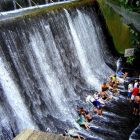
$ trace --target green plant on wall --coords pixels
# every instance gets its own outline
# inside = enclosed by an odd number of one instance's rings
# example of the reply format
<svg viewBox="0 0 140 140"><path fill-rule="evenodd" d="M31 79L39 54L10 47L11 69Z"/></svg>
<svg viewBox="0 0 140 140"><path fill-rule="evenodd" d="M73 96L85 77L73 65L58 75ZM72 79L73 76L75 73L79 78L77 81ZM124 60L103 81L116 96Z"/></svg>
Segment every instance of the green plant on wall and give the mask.
<svg viewBox="0 0 140 140"><path fill-rule="evenodd" d="M140 0L111 0L117 3L121 6L125 8L130 11L134 11L140 13Z"/></svg>
<svg viewBox="0 0 140 140"><path fill-rule="evenodd" d="M130 27L131 38L132 42L131 40L132 44L131 42L132 46L136 46L134 47L139 48L140 46L140 40L139 33L134 29Z"/></svg>
<svg viewBox="0 0 140 140"><path fill-rule="evenodd" d="M132 65L135 59L135 56L131 56L127 57L126 63Z"/></svg>

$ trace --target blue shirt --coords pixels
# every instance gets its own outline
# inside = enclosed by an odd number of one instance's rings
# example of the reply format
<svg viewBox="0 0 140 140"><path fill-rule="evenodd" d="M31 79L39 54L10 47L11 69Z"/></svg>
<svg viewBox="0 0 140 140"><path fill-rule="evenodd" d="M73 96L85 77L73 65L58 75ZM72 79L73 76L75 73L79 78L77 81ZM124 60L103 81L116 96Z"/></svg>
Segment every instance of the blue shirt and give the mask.
<svg viewBox="0 0 140 140"><path fill-rule="evenodd" d="M77 121L78 124L80 125L84 124L85 120L85 119L84 115L80 115L79 119Z"/></svg>
<svg viewBox="0 0 140 140"><path fill-rule="evenodd" d="M120 77L124 75L125 74L121 71L120 70L117 74L118 77Z"/></svg>

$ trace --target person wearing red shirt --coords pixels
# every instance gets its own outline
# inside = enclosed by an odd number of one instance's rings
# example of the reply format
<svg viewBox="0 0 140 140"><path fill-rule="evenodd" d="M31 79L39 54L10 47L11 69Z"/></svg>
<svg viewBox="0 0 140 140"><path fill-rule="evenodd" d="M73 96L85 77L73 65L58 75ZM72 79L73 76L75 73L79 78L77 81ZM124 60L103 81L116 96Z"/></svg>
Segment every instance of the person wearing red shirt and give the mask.
<svg viewBox="0 0 140 140"><path fill-rule="evenodd" d="M137 96L139 92L139 85L138 85L133 89L131 97L131 101L134 101L135 96Z"/></svg>

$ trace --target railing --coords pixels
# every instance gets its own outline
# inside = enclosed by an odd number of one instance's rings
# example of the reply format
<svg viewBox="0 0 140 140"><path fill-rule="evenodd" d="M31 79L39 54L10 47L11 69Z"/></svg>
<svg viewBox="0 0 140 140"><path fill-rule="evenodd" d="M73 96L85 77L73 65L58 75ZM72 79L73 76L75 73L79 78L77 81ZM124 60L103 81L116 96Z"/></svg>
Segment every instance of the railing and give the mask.
<svg viewBox="0 0 140 140"><path fill-rule="evenodd" d="M40 4L44 4L56 2L61 1L59 0L26 0L22 1L18 0L10 0L12 1L8 0L10 1L0 2L0 9L1 7L0 12L2 11L6 11L18 9L26 7L37 6L42 5ZM1 12L0 15L2 15Z"/></svg>
<svg viewBox="0 0 140 140"><path fill-rule="evenodd" d="M33 0L30 0L30 2L32 7L32 3L36 6L38 7L38 5ZM31 3L31 2L33 2Z"/></svg>
<svg viewBox="0 0 140 140"><path fill-rule="evenodd" d="M23 8L19 3L15 1L15 5L16 4L21 8ZM16 10L16 5L15 8Z"/></svg>

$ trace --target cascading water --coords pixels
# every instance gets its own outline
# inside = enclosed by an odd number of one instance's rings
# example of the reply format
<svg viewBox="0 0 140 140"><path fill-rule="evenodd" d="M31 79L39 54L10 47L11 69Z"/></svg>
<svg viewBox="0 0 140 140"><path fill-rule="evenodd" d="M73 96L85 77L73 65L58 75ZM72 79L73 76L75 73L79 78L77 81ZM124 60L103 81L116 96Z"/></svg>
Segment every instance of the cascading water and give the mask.
<svg viewBox="0 0 140 140"><path fill-rule="evenodd" d="M13 0L13 5L15 10L16 8L16 2L17 1Z"/></svg>
<svg viewBox="0 0 140 140"><path fill-rule="evenodd" d="M73 22L68 12L66 11L65 10L67 16L69 25L74 42L74 43L76 47L76 51L78 56L81 61L80 61L82 72L88 84L95 87L97 89L99 89L101 84L100 78L104 76L103 75L108 73L109 71L110 70L105 68L107 67L106 64L104 62L102 55L100 53L102 46L103 40L102 43L99 42L98 35L97 33L98 27L95 30L94 25L95 23L98 26L96 23L96 22L93 24L90 18L91 17L86 16L86 14L82 14L78 9L77 12L77 18L73 19L75 20ZM97 68L100 63L100 72ZM92 28L94 30L89 30ZM94 17L95 19L97 18L95 17ZM94 59L94 64L93 62ZM101 59L98 59L99 58Z"/></svg>
<svg viewBox="0 0 140 140"><path fill-rule="evenodd" d="M116 64L116 68L117 66L116 71L117 72L121 69L122 65L122 58L121 57L117 60Z"/></svg>
<svg viewBox="0 0 140 140"><path fill-rule="evenodd" d="M94 89L99 90L100 84L113 72L106 64L103 56L104 46L106 45L98 18L93 5L91 6L85 6L78 8L73 8L69 10L64 9L53 12L54 11L34 17L11 21L3 21L0 26L0 102L0 130L2 135L0 136L2 140L13 139L11 138L25 128L31 128L46 131L48 127L54 132L60 132L67 128L74 127L78 127L75 121L77 117L75 109L77 105L83 104L88 107L83 100L85 91L89 92ZM120 108L118 98L116 98L115 103L109 103L113 111L111 114L109 109L104 113L105 117L100 117L94 116L94 123L92 128L94 132L91 132L92 135L101 139L114 139L114 133L119 140L125 137L121 129L117 127L126 128L122 126L128 122L127 116L122 117L116 114ZM120 96L120 102L124 103L124 97Z"/></svg>

